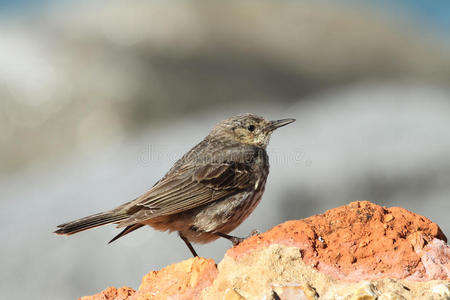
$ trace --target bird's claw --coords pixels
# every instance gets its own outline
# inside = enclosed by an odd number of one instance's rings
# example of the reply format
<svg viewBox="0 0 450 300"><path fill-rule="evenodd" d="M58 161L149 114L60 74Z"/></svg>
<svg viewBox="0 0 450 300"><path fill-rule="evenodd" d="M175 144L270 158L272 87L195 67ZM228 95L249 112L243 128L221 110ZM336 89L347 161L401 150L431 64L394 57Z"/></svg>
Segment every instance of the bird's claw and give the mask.
<svg viewBox="0 0 450 300"><path fill-rule="evenodd" d="M249 235L245 238L234 237L231 239L233 246L237 246L238 245L246 239L256 235L258 235L262 233L259 230L255 229L251 231L250 235Z"/></svg>
<svg viewBox="0 0 450 300"><path fill-rule="evenodd" d="M246 239L244 238L234 237L229 240L232 242L233 246L237 246L238 245Z"/></svg>
<svg viewBox="0 0 450 300"><path fill-rule="evenodd" d="M231 241L234 247L238 245L246 239L255 235L259 235L261 232L258 230L255 229L251 231L250 235L244 238L233 236L219 232L215 232L214 234L227 239Z"/></svg>
<svg viewBox="0 0 450 300"><path fill-rule="evenodd" d="M261 231L257 229L253 229L250 234L249 237L251 237L256 235L260 235L261 233Z"/></svg>

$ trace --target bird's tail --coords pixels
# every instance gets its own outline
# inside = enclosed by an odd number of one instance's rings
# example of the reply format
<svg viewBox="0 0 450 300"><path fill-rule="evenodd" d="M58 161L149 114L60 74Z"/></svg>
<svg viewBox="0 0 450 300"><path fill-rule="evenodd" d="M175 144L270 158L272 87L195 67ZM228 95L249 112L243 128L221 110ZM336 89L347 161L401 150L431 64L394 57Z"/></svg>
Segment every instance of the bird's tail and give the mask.
<svg viewBox="0 0 450 300"><path fill-rule="evenodd" d="M59 228L53 233L64 235L70 235L82 231L103 225L117 222L125 219L129 216L123 213L119 213L116 211L107 211L109 212L104 212L85 217L80 219L65 223L57 226Z"/></svg>

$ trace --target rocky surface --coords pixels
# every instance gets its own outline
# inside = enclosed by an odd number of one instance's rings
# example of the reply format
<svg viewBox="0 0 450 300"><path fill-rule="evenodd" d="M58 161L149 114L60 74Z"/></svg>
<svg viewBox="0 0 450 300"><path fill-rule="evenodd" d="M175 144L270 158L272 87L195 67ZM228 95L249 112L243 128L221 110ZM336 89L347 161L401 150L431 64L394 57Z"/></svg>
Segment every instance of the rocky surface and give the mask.
<svg viewBox="0 0 450 300"><path fill-rule="evenodd" d="M98 300L119 299L124 300L126 299L130 299L131 296L135 294L135 290L131 288L127 287L118 288L112 287L108 287L108 288L99 293L92 296L86 296L79 299L82 300Z"/></svg>
<svg viewBox="0 0 450 300"><path fill-rule="evenodd" d="M83 297L82 300L105 299L198 299L403 299L450 299L450 249L445 236L437 225L426 218L401 208L385 208L366 201L361 201L327 211L323 214L300 220L285 222L260 235L254 236L228 251L222 261L216 266L213 260L201 258L192 258L145 275L136 294L130 288L111 288L90 297Z"/></svg>
<svg viewBox="0 0 450 300"><path fill-rule="evenodd" d="M215 262L211 259L195 257L170 266L158 271L153 271L144 276L138 291L131 299L167 299L181 294L183 299L198 299L203 289L211 285L217 276L218 272Z"/></svg>
<svg viewBox="0 0 450 300"><path fill-rule="evenodd" d="M447 239L438 226L426 218L398 207L385 208L366 201L359 201L330 210L321 215L314 216L301 220L289 221L275 227L267 232L249 239L245 241L237 247L229 250L227 254L235 258L246 252L273 244L279 244L289 246L294 246L302 250L303 261L317 270L338 279L355 281L368 279L389 278L416 280L448 279L450 270L449 249L446 243Z"/></svg>
<svg viewBox="0 0 450 300"><path fill-rule="evenodd" d="M324 273L317 271L302 260L301 250L296 247L285 246L278 244L273 244L246 253L236 258L227 254L218 267L219 273L213 284L202 292L203 299L221 299L230 293L235 293L244 299L292 299L378 299L417 299L446 299L444 294L449 293L448 286L449 282L436 280L426 281L411 281L387 278L351 282L336 279ZM438 292L432 292L439 288L443 288Z"/></svg>

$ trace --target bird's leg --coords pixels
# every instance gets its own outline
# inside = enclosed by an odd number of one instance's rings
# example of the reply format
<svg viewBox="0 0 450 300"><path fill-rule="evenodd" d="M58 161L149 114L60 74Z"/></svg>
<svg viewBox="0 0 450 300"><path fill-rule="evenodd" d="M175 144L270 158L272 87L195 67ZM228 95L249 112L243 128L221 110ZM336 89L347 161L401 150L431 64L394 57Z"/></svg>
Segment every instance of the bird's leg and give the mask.
<svg viewBox="0 0 450 300"><path fill-rule="evenodd" d="M237 246L239 244L247 238L252 237L252 236L261 234L261 232L259 230L255 229L251 231L250 235L245 238L241 238L229 235L219 232L217 232L213 233L221 237L225 238L229 240L233 243L233 246Z"/></svg>
<svg viewBox="0 0 450 300"><path fill-rule="evenodd" d="M191 252L194 257L198 257L198 255L194 249L192 245L187 238L182 235L180 231L179 234L180 237L185 243Z"/></svg>
<svg viewBox="0 0 450 300"><path fill-rule="evenodd" d="M233 245L233 246L237 246L240 243L245 240L245 238L241 238L229 235L219 232L217 232L213 233L219 236L227 239L231 241Z"/></svg>
<svg viewBox="0 0 450 300"><path fill-rule="evenodd" d="M260 235L261 233L261 231L257 229L253 229L248 237L251 237L256 235Z"/></svg>

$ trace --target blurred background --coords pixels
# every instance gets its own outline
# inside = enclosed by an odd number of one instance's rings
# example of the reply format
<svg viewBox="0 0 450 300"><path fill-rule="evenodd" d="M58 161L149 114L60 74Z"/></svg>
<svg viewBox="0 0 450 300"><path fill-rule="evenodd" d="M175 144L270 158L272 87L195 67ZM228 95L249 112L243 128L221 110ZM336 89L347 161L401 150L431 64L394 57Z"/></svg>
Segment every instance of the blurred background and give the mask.
<svg viewBox="0 0 450 300"><path fill-rule="evenodd" d="M263 200L247 221L233 233L244 237L253 229L264 231L288 219L300 219L355 200L368 200L386 206L400 206L426 216L440 225L445 234L450 233L450 50L450 2L424 0L374 1L99 1L41 1L0 1L0 194L1 208L0 291L4 299L72 299L97 292L111 285L138 287L141 277L148 272L190 257L189 251L177 235L142 229L110 245L105 244L118 232L113 225L85 232L67 238L51 234L57 224L115 207L138 196L154 184L182 154L202 139L217 122L234 114L252 112L273 119L292 117L298 121L274 133L268 149L271 160L271 171ZM196 248L200 255L220 260L231 245L224 239Z"/></svg>

